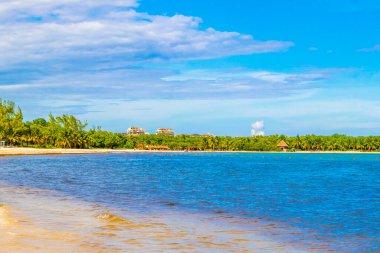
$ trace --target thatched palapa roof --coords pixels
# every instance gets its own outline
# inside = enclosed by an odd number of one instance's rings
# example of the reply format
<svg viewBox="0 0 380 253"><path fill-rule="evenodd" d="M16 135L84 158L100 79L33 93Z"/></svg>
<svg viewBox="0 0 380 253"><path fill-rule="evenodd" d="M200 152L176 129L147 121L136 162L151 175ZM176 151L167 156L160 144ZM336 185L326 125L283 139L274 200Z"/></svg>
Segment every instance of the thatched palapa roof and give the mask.
<svg viewBox="0 0 380 253"><path fill-rule="evenodd" d="M282 139L278 145L277 143L277 147L284 148L288 147L288 144L283 140Z"/></svg>

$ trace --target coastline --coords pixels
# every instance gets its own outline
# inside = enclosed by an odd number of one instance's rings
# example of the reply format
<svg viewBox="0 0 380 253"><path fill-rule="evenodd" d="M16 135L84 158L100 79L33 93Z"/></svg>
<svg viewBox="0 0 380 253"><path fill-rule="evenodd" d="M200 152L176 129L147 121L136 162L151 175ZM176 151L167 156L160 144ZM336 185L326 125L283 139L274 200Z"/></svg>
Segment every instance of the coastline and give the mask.
<svg viewBox="0 0 380 253"><path fill-rule="evenodd" d="M33 155L63 155L86 154L112 154L135 153L187 153L187 151L173 150L166 151L160 150L146 150L124 149L80 149L40 148L23 148L16 147L14 148L0 148L0 156L10 156ZM373 152L351 151L303 151L287 152L265 151L189 151L188 153L260 153L287 154L379 154L380 156L380 152Z"/></svg>

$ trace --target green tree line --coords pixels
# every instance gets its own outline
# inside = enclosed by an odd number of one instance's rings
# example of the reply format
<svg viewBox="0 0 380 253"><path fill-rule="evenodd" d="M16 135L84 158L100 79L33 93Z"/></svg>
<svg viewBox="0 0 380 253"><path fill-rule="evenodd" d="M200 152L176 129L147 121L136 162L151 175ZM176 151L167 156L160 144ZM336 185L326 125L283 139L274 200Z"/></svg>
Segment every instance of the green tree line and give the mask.
<svg viewBox="0 0 380 253"><path fill-rule="evenodd" d="M108 132L98 128L87 129L87 122L83 122L71 115L52 116L51 113L47 119L39 118L32 121L24 121L23 114L20 108L15 106L13 102L7 101L0 99L0 140L6 141L7 145L26 147L61 148L101 148L124 149L143 149L148 146L168 146L171 150L230 151L279 151L277 144L283 139L289 146L289 151L380 151L380 136L362 136L356 137L343 135L319 136L315 135L295 136L273 135L269 136L249 137L209 136L200 136L180 135L174 136L150 134L137 136L128 136L124 134Z"/></svg>

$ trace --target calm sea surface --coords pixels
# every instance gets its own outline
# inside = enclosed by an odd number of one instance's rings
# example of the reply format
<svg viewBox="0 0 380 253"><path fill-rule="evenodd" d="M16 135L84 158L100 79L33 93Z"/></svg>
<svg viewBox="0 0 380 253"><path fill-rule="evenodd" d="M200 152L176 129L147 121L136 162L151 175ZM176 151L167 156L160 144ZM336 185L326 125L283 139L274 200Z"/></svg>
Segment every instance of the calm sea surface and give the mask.
<svg viewBox="0 0 380 253"><path fill-rule="evenodd" d="M336 154L244 154L228 153L224 154L210 153L158 153L152 154L69 155L55 156L34 156L4 157L0 158L0 180L12 185L52 190L82 199L126 211L153 213L165 210L194 213L205 215L224 215L243 220L253 220L270 225L267 233L289 241L299 240L306 244L310 241L318 241L325 244L334 252L373 252L380 251L380 155ZM287 228L285 233L275 229L282 226Z"/></svg>

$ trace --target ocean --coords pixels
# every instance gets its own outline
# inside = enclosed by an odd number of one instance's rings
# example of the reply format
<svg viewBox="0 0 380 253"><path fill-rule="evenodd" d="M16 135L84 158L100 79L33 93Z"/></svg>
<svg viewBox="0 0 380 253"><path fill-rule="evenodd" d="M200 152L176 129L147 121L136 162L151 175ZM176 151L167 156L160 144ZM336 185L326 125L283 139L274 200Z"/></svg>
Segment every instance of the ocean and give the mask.
<svg viewBox="0 0 380 253"><path fill-rule="evenodd" d="M70 203L80 203L77 208L71 208L70 215L78 217L75 210L86 205L101 214L112 212L112 216L135 220L150 220L150 224L165 224L178 234L183 233L183 237L165 236L160 239L147 233L135 233L134 237L123 241L132 229L124 226L125 231L114 230L114 239L107 239L107 245L117 252L156 252L182 251L190 252L257 252L380 252L380 154L316 154L268 153L190 153L142 153L78 155L24 156L0 157L0 177L1 183L0 204L7 204L26 209L24 201L38 199L27 205L53 205L46 199L54 198L55 205L60 206ZM58 222L53 217L43 222L44 216L36 210L29 210L29 215L39 220L39 225L54 229ZM98 226L90 233L95 234L95 230L104 227ZM208 238L201 238L202 233L206 233ZM160 233L160 229L155 227L155 233ZM67 227L71 232L76 227Z"/></svg>

